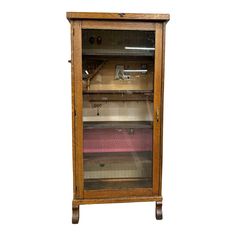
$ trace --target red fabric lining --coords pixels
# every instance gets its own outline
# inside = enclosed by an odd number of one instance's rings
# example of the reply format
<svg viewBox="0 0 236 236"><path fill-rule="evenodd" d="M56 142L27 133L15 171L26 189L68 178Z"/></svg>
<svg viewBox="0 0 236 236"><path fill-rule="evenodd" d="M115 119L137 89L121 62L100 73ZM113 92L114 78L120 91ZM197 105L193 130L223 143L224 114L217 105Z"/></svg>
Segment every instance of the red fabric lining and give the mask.
<svg viewBox="0 0 236 236"><path fill-rule="evenodd" d="M130 132L130 129L84 129L84 141L83 145L84 153L108 152L129 152L148 151L152 151L152 129L133 129L133 132Z"/></svg>

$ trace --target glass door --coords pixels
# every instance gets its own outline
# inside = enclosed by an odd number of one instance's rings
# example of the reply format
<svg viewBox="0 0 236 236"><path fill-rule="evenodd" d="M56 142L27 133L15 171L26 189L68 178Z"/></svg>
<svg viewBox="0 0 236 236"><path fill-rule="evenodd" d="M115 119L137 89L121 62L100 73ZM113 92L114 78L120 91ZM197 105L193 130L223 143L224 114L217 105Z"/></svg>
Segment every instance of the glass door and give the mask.
<svg viewBox="0 0 236 236"><path fill-rule="evenodd" d="M83 98L83 157L84 179L84 190L123 189L146 188L152 188L153 172L153 110L154 86L153 87L154 76L155 32L153 31L82 29L82 50Z"/></svg>

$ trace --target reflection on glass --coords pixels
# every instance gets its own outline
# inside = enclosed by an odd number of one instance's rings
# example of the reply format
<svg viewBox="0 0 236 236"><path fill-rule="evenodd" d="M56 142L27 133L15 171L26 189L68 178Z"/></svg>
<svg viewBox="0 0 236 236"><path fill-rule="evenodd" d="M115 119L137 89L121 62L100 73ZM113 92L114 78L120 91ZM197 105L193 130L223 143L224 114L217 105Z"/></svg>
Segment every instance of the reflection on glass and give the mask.
<svg viewBox="0 0 236 236"><path fill-rule="evenodd" d="M105 189L152 188L152 157L153 145L152 140L153 134L152 130L153 112L153 95L154 47L155 43L154 32L150 31L95 30L83 30L82 38L83 54L83 117L84 127L83 136L84 140L83 145L85 189Z"/></svg>

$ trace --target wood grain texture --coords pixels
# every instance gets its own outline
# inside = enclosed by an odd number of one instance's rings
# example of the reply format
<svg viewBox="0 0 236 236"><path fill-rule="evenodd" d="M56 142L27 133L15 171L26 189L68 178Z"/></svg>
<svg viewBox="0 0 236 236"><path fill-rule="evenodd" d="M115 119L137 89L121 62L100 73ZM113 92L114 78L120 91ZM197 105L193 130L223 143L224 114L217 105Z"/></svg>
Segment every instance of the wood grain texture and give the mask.
<svg viewBox="0 0 236 236"><path fill-rule="evenodd" d="M161 130L160 126L161 126L160 122L161 112L162 111L161 106L162 106L161 101L161 95L160 91L161 91L162 69L162 24L158 23L156 23L155 42L155 55L154 76L154 102L153 107L154 105L153 130L153 194L158 194L159 190L160 173L161 169L160 156L160 141L161 139L160 134Z"/></svg>
<svg viewBox="0 0 236 236"><path fill-rule="evenodd" d="M131 21L127 22L121 21L109 21L99 20L101 21L95 20L83 20L82 23L82 28L85 29L106 29L125 30L140 30L151 31L155 30L155 23L149 22L139 22Z"/></svg>
<svg viewBox="0 0 236 236"><path fill-rule="evenodd" d="M72 107L72 144L72 152L73 170L73 191L74 197L76 194L76 160L75 137L75 86L74 71L74 67L72 62L71 65L71 91L72 95L71 99ZM73 32L74 23L71 23L71 58L73 58L73 49L74 47ZM71 63L71 60L70 61Z"/></svg>
<svg viewBox="0 0 236 236"><path fill-rule="evenodd" d="M170 19L170 15L168 14L160 14L140 13L107 13L89 12L67 12L67 19L69 20L88 19L115 20L129 20L148 21L167 21Z"/></svg>
<svg viewBox="0 0 236 236"><path fill-rule="evenodd" d="M73 203L73 206L81 205L86 204L97 204L112 203L116 203L141 202L146 202L155 201L159 203L163 202L162 201L162 198L158 196L130 196L126 197L120 197L114 198L116 197L110 198L103 198L97 199L99 198L89 199L74 199L72 205Z"/></svg>
<svg viewBox="0 0 236 236"><path fill-rule="evenodd" d="M114 189L96 190L84 190L84 198L105 198L125 197L132 196L152 196L152 188L135 188L133 189L128 189L124 190L118 189Z"/></svg>
<svg viewBox="0 0 236 236"><path fill-rule="evenodd" d="M73 59L72 57L73 72L75 84L75 147L76 151L75 166L76 192L76 197L84 198L83 197L84 182L83 171L83 128L82 113L83 103L82 88L83 90L82 81L82 40L81 25L81 21L75 21L73 24Z"/></svg>
<svg viewBox="0 0 236 236"><path fill-rule="evenodd" d="M159 178L159 182L158 195L161 196L162 194L162 179L163 161L163 133L164 109L164 83L165 65L165 41L166 27L166 23L165 23L163 24L162 25L162 64L161 83L161 101L162 107L161 105L160 120L160 149L159 153L160 167Z"/></svg>

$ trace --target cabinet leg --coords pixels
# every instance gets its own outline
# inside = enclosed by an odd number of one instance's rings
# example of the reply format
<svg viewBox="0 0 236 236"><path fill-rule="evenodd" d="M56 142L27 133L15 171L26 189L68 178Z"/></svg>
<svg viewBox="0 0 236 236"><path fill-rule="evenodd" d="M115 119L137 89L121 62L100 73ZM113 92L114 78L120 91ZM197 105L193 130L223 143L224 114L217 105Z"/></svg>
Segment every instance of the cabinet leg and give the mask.
<svg viewBox="0 0 236 236"><path fill-rule="evenodd" d="M79 210L80 206L79 205L77 206L73 206L72 209L72 224L78 224L79 220Z"/></svg>
<svg viewBox="0 0 236 236"><path fill-rule="evenodd" d="M160 203L156 202L156 209L155 212L157 221L158 220L162 220L163 219L162 210L162 203Z"/></svg>

